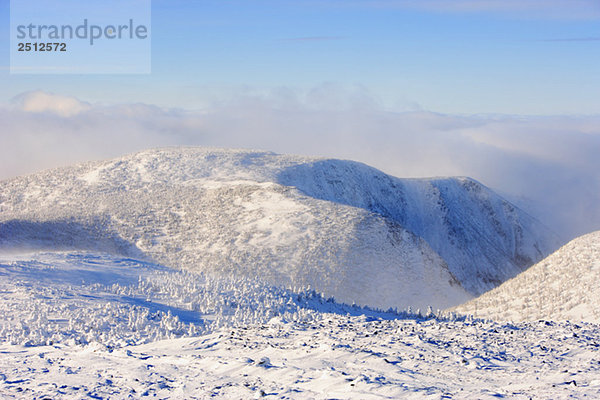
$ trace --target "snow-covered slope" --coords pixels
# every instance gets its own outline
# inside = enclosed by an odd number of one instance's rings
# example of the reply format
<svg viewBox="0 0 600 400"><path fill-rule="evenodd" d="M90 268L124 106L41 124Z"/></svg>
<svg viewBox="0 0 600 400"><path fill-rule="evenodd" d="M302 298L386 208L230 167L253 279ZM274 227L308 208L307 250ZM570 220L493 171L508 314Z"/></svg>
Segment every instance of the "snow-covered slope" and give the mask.
<svg viewBox="0 0 600 400"><path fill-rule="evenodd" d="M312 321L324 312L354 315L361 314L395 318L402 314L378 312L363 308L336 303L312 291L293 292L267 284L258 279L231 276L219 278L175 270L147 262L100 253L78 252L50 252L46 253L0 254L0 342L29 346L53 344L81 344L98 343L111 348L151 342L162 339L195 336L212 332L224 326L264 324L274 317L291 321Z"/></svg>
<svg viewBox="0 0 600 400"><path fill-rule="evenodd" d="M279 155L262 152L197 148L170 148L142 152L114 160L90 163L40 173L0 183L0 247L95 250L143 258L189 270L262 277L266 281L286 287L312 287L341 301L381 307L449 307L467 300L470 294L480 293L513 276L551 251L556 240L537 222L478 183L468 179L404 180L391 177L362 164L352 162Z"/></svg>
<svg viewBox="0 0 600 400"><path fill-rule="evenodd" d="M310 292L293 293L252 279L233 277L215 279L205 275L179 271L138 260L88 252L58 252L0 255L0 399L162 398L177 399L223 398L227 399L268 398L316 399L329 398L347 399L498 398L596 398L600 395L598 325L547 322L508 324L452 316L440 317L377 311L339 304Z"/></svg>
<svg viewBox="0 0 600 400"><path fill-rule="evenodd" d="M401 224L404 228L425 239L428 243L447 263L452 273L471 294L479 294L496 286L519 273L558 247L558 239L537 221L478 182L470 178L398 179L359 163L339 160L321 160L286 168L280 175L280 182L297 187L310 196L370 210Z"/></svg>
<svg viewBox="0 0 600 400"><path fill-rule="evenodd" d="M600 323L600 230L580 237L573 240L548 257L516 277L506 282L497 288L457 308L459 312L473 314L477 316L505 320L534 320L541 319L564 320L582 320Z"/></svg>

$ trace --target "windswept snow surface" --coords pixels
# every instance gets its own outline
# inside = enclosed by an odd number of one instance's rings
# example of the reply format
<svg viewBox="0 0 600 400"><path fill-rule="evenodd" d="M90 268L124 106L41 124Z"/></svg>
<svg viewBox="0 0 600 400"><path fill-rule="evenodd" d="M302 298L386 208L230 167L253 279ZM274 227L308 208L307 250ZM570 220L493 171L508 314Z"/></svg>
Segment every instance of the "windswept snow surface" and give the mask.
<svg viewBox="0 0 600 400"><path fill-rule="evenodd" d="M521 274L482 296L456 308L457 312L473 314L481 317L517 321L542 319L587 321L600 323L600 230L580 237L573 240L548 257Z"/></svg>
<svg viewBox="0 0 600 400"><path fill-rule="evenodd" d="M289 319L311 319L316 310L334 310L341 313L370 313L368 309L348 307L335 304L312 291L297 293L271 286L254 279L229 277L213 277L174 270L146 262L104 254L60 252L13 255L0 255L0 319L2 323L0 341L29 346L64 342L79 344L97 342L110 347L144 343L161 339L194 335L209 332L221 326L264 323L276 315Z"/></svg>
<svg viewBox="0 0 600 400"><path fill-rule="evenodd" d="M55 252L30 254L3 254L0 258L1 283L0 296L0 397L4 399L160 398L183 399L225 398L230 399L263 398L299 399L496 398L598 398L600 394L600 330L597 325L546 322L503 324L466 318L424 316L378 311L339 304L310 292L294 293L249 279L212 277L174 270L138 260L88 252Z"/></svg>
<svg viewBox="0 0 600 400"><path fill-rule="evenodd" d="M255 277L283 287L311 287L340 301L384 308L426 307L443 308L457 305L515 275L556 248L556 239L540 224L477 182L464 178L417 180L396 179L360 163L280 155L262 152L197 148L169 148L142 152L114 160L89 163L44 172L0 183L0 248L92 250L151 260L166 265L194 271Z"/></svg>

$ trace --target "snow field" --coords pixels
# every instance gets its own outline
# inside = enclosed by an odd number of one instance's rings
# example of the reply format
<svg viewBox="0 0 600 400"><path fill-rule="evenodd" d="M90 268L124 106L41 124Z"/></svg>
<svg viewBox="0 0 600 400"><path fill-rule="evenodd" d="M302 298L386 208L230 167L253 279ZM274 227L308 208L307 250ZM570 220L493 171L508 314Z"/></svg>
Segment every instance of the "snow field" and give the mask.
<svg viewBox="0 0 600 400"><path fill-rule="evenodd" d="M264 324L276 316L287 321L310 321L320 318L322 312L387 315L370 309L341 305L325 298L311 290L299 288L295 291L279 288L244 277L220 277L173 270L150 263L105 254L64 252L0 256L0 341L26 346L99 343L110 348L152 342L157 340L205 334L225 326ZM403 315L391 313L396 317Z"/></svg>
<svg viewBox="0 0 600 400"><path fill-rule="evenodd" d="M600 395L598 325L551 323L544 321L511 325L477 320L396 319L392 320L324 313L322 318L309 322L282 322L279 318L263 324L222 328L202 337L173 339L112 349L94 343L83 346L61 345L30 347L0 345L0 394L4 398L42 398L46 396L56 399L101 398L142 398L151 397L181 399L234 398L311 399L337 398L341 399L454 398L463 399L596 398Z"/></svg>
<svg viewBox="0 0 600 400"><path fill-rule="evenodd" d="M486 398L595 398L600 396L600 327L596 324L541 321L513 324L462 317L385 312L339 304L310 290L286 290L246 278L218 277L172 270L152 263L98 253L58 252L0 256L0 319L3 323L0 335L0 397L24 399L139 398L149 397L178 399L237 398L309 399Z"/></svg>

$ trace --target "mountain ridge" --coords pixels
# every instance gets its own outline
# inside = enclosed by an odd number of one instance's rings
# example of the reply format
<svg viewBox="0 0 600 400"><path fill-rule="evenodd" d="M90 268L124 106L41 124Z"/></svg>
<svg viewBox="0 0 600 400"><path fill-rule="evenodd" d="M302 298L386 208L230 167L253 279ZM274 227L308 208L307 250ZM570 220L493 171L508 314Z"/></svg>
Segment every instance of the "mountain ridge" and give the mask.
<svg viewBox="0 0 600 400"><path fill-rule="evenodd" d="M111 160L84 163L0 182L0 247L20 246L79 247L146 257L168 265L191 270L261 276L270 282L288 286L310 286L339 300L378 307L433 306L441 308L459 304L471 295L484 291L513 276L551 250L553 239L541 224L512 206L482 185L466 178L452 179L403 180L356 162L297 156L284 156L269 152L204 148L164 148L144 151ZM497 232L504 232L504 239L496 240ZM490 267L499 259L502 265ZM478 245L482 235L487 239ZM455 242L448 245L447 236Z"/></svg>

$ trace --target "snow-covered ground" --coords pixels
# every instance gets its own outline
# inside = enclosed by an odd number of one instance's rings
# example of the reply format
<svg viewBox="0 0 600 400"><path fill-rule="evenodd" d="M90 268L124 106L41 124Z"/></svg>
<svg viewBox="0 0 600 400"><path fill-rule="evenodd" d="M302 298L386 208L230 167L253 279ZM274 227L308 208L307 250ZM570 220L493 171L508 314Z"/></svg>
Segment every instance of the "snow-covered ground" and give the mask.
<svg viewBox="0 0 600 400"><path fill-rule="evenodd" d="M142 398L204 399L213 397L230 399L261 398L351 398L355 399L406 398L598 398L600 392L600 329L597 325L539 321L515 324L442 316L438 317L371 310L339 304L311 292L296 293L246 278L213 277L174 270L134 259L87 252L56 252L1 255L0 311L2 324L0 351L0 397L29 399Z"/></svg>
<svg viewBox="0 0 600 400"><path fill-rule="evenodd" d="M516 277L506 282L497 288L455 309L460 312L472 314L485 318L493 318L499 320L512 320L516 321L541 319L566 320L583 320L600 324L600 230L580 237L573 240L549 256Z"/></svg>
<svg viewBox="0 0 600 400"><path fill-rule="evenodd" d="M169 148L142 152L113 160L82 164L0 182L0 248L19 247L101 251L132 257L150 259L161 264L186 270L260 277L267 282L284 287L311 287L340 301L380 307L427 307L444 308L457 305L511 278L555 249L558 243L544 226L482 185L468 178L418 179L398 179L356 162L281 155L256 151L195 148Z"/></svg>
<svg viewBox="0 0 600 400"><path fill-rule="evenodd" d="M276 315L292 320L313 318L315 312L330 309L340 312L362 313L370 310L340 306L310 290L296 293L244 277L216 277L179 271L149 263L105 254L60 252L56 253L0 254L0 303L0 341L29 346L58 343L81 344L97 342L110 347L137 344L168 338L195 335L212 331L221 326L264 323Z"/></svg>

